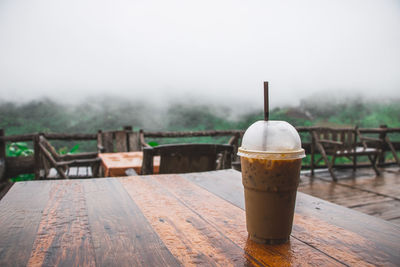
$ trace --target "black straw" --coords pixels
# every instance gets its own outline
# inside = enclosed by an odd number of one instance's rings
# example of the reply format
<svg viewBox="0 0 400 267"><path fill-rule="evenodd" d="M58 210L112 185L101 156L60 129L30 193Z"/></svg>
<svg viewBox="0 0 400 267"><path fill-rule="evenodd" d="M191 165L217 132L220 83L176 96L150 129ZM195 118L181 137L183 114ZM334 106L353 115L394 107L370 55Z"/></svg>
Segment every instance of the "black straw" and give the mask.
<svg viewBox="0 0 400 267"><path fill-rule="evenodd" d="M268 81L265 81L264 84L264 120L267 121L269 120L269 104L268 87Z"/></svg>

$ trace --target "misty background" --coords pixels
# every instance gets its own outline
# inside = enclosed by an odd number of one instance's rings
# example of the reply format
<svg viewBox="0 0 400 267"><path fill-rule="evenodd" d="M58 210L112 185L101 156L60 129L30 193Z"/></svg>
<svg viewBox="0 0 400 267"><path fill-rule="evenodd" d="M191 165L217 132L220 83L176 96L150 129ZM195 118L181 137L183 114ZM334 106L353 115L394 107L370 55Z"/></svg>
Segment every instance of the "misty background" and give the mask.
<svg viewBox="0 0 400 267"><path fill-rule="evenodd" d="M1 0L0 5L0 127L7 129L7 133L41 131L64 131L78 132L131 125L152 130L179 129L188 128L211 129L247 127L250 121L260 117L263 106L263 81L270 81L270 104L277 118L286 119L299 126L305 126L311 123L358 124L376 127L394 117L393 126L400 120L398 111L400 80L400 0L302 0L272 1L206 0L202 1L120 0L83 0L53 1ZM376 108L386 114L385 118L373 115ZM387 103L390 111L382 111ZM355 115L354 107L360 108ZM342 116L343 121L334 118Z"/></svg>

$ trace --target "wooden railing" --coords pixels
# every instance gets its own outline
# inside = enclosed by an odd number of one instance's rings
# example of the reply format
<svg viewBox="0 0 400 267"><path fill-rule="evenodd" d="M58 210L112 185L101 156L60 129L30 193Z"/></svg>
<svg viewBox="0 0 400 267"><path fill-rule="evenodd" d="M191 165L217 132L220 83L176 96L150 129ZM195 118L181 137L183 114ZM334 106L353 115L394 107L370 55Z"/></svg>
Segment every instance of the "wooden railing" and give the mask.
<svg viewBox="0 0 400 267"><path fill-rule="evenodd" d="M52 140L76 141L87 140L97 140L97 134L75 134L53 133L41 133L18 135L4 136L4 130L0 129L0 181L23 174L34 173L36 178L39 178L40 155L39 140L39 136L42 135L47 138L45 139ZM6 142L32 142L34 152L32 156L10 157L6 157Z"/></svg>
<svg viewBox="0 0 400 267"><path fill-rule="evenodd" d="M39 167L40 156L38 142L40 135L43 135L46 139L51 140L80 141L94 141L98 140L98 134L83 134L45 133L40 133L6 136L4 130L0 129L0 182L16 176L20 174L35 173L35 177L39 177ZM214 131L192 131L170 132L161 132L141 131L143 139L160 138L204 137L207 136L215 137L224 136L230 137L228 143L234 146L236 152L245 130L216 130ZM6 157L6 142L33 142L34 153L33 156L17 157ZM315 151L311 132L319 127L296 127L302 138L302 145L305 150L307 155L314 157ZM375 134L384 139L389 137L389 135L395 133L400 134L400 128L389 128L382 126L378 128L369 128L359 129L361 133L370 134ZM384 166L391 163L386 161L385 153L391 151L389 145L384 145L382 154L379 159L379 165ZM395 150L400 150L400 141L392 141L391 144ZM123 131L132 132L132 127L126 126ZM310 168L310 164L303 164L304 169ZM327 168L322 165L315 168ZM345 166L337 165L340 167L347 167Z"/></svg>

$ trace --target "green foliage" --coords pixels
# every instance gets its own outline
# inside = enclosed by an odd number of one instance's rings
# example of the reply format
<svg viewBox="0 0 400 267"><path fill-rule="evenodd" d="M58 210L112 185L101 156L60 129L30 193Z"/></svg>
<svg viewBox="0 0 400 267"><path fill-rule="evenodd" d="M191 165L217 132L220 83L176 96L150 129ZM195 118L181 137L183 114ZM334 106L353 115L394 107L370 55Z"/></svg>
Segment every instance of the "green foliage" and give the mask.
<svg viewBox="0 0 400 267"><path fill-rule="evenodd" d="M21 104L9 103L0 103L0 112L1 116L0 127L6 130L7 135L43 132L90 133L94 133L100 130L115 130L120 129L125 125L129 125L148 131L216 130L245 129L254 122L263 119L263 111L261 110L239 114L232 118L232 108L228 107L203 104L181 103L174 103L165 108L145 104L141 102L133 102L109 98L89 101L72 107L57 103L48 99ZM305 126L322 125L342 126L379 127L382 123L392 127L400 127L400 108L399 101L380 103L371 103L355 99L344 102L333 102L319 103L314 99L302 101L299 107L283 107L270 110L270 120L285 120L295 126ZM94 149L83 141L80 145L80 150ZM66 144L60 144L61 148Z"/></svg>
<svg viewBox="0 0 400 267"><path fill-rule="evenodd" d="M33 155L33 149L29 148L27 143L23 142L17 142L15 143L11 143L6 146L6 156L11 157L26 156Z"/></svg>
<svg viewBox="0 0 400 267"><path fill-rule="evenodd" d="M73 148L69 149L69 151L67 146L61 147L58 151L58 153L62 155L65 154L72 154L79 153L79 146L81 145L77 144L72 147Z"/></svg>
<svg viewBox="0 0 400 267"><path fill-rule="evenodd" d="M211 106L207 104L175 103L164 109L140 102L110 98L87 101L78 105L71 107L47 99L21 104L0 102L0 128L5 129L7 135L25 134L41 132L80 133L95 133L100 129L105 131L121 129L125 125L131 125L136 130L143 129L147 131L182 131L246 129L257 120L263 120L263 110L257 110L232 117L232 109L227 106ZM284 107L276 108L270 111L270 119L287 121L295 126L311 126L315 125L334 126L345 126L376 127L383 125L390 127L400 127L400 100L395 100L379 103L368 102L357 99L352 99L340 102L327 99L310 98L302 101L298 107ZM152 146L173 143L216 143L223 144L228 142L229 137L188 137L186 138L158 138L145 140ZM70 149L70 142L62 141L51 142L60 154L75 153L82 151L96 151L96 141L86 141L75 143ZM9 143L6 148L6 155L10 157L33 155L32 142ZM12 181L23 181L35 179L33 174L24 174L13 178ZM303 142L310 142L310 137L308 133L300 133ZM394 141L400 141L400 134L389 134L389 138ZM338 158L336 163L352 163L347 158ZM302 160L305 165L310 165L310 155ZM388 160L394 157L387 152ZM316 161L321 156L316 155ZM319 164L325 164L322 160Z"/></svg>
<svg viewBox="0 0 400 267"><path fill-rule="evenodd" d="M27 143L23 142L18 142L16 143L12 143L6 146L6 156L10 157L27 156L33 155L33 149L29 148ZM34 178L34 174L22 174L18 176L10 179L13 182L22 181L33 180Z"/></svg>
<svg viewBox="0 0 400 267"><path fill-rule="evenodd" d="M263 119L263 110L257 110L239 114L235 116L232 115L233 108L228 105L222 106L189 103L185 102L173 103L166 107L159 107L136 101L124 100L109 97L102 99L92 99L71 107L47 99L29 102L24 104L6 103L0 103L0 128L5 129L7 135L22 134L41 132L90 133L94 133L100 130L119 130L125 125L133 125L135 130L142 129L146 131L181 131L246 129L255 121ZM339 102L328 99L310 98L302 101L298 107L282 107L271 110L270 115L270 120L285 120L295 126L311 126L315 125L338 126L378 127L383 124L389 127L400 127L400 100L394 100L383 102L367 102L357 98ZM192 138L169 138L149 139L145 140L153 145L183 142L210 143L226 143L230 137L194 137ZM96 141L83 141L75 144L70 148L70 142L62 141L54 141L54 145L60 154L73 153L96 150ZM7 156L24 156L33 154L31 143L12 143L7 148ZM302 142L310 142L310 136L306 133L301 133ZM400 141L400 134L390 134L391 141ZM304 161L308 161L307 157Z"/></svg>
<svg viewBox="0 0 400 267"><path fill-rule="evenodd" d="M153 147L160 145L159 144L159 143L154 141L150 141L149 143L148 141L148 145L152 146Z"/></svg>
<svg viewBox="0 0 400 267"><path fill-rule="evenodd" d="M35 176L34 174L22 174L10 179L12 182L16 182L25 181L34 180Z"/></svg>

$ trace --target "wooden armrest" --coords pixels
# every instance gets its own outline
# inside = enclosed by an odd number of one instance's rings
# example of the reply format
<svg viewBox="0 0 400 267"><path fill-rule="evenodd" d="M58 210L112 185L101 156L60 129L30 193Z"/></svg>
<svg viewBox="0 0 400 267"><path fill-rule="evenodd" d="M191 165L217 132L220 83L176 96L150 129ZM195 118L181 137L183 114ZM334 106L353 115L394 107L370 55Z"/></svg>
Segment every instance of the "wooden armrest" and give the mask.
<svg viewBox="0 0 400 267"><path fill-rule="evenodd" d="M236 134L229 139L228 144L229 145L235 145L233 144L237 143L238 140L240 135L238 133Z"/></svg>
<svg viewBox="0 0 400 267"><path fill-rule="evenodd" d="M142 130L140 130L139 134L139 138L141 139L139 139L142 146L143 147L147 147L151 148L151 146L147 143L145 142L144 138L144 134Z"/></svg>
<svg viewBox="0 0 400 267"><path fill-rule="evenodd" d="M151 148L153 146L151 146L147 143L146 142L142 142L142 146L145 147Z"/></svg>
<svg viewBox="0 0 400 267"><path fill-rule="evenodd" d="M330 144L339 145L343 145L343 142L330 140L322 139L318 140L317 142L321 143Z"/></svg>
<svg viewBox="0 0 400 267"><path fill-rule="evenodd" d="M378 138L368 137L359 136L360 140L365 141L381 142L385 142L383 140Z"/></svg>
<svg viewBox="0 0 400 267"><path fill-rule="evenodd" d="M95 158L93 159L81 159L66 161L57 162L56 165L60 166L73 165L75 164L80 165L84 165L92 163L100 163L101 161L101 159L99 158Z"/></svg>
<svg viewBox="0 0 400 267"><path fill-rule="evenodd" d="M60 159L64 161L72 160L77 159L92 159L97 157L98 155L98 153L96 152L86 152L84 153L72 154L68 154L59 156Z"/></svg>

